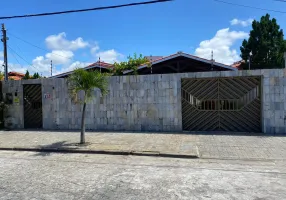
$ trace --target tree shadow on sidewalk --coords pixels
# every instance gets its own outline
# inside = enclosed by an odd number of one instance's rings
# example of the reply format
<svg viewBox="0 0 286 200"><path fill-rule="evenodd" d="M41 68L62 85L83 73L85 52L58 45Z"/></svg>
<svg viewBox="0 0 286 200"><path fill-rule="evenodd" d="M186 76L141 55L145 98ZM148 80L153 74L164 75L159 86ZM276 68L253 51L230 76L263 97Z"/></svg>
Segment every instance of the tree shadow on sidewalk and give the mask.
<svg viewBox="0 0 286 200"><path fill-rule="evenodd" d="M63 151L71 150L75 150L81 147L82 146L88 145L89 144L81 145L78 143L69 143L66 141L62 141L60 142L56 142L51 144L45 145L40 145L36 147L39 151L33 156L48 156L52 154L53 153L66 153Z"/></svg>

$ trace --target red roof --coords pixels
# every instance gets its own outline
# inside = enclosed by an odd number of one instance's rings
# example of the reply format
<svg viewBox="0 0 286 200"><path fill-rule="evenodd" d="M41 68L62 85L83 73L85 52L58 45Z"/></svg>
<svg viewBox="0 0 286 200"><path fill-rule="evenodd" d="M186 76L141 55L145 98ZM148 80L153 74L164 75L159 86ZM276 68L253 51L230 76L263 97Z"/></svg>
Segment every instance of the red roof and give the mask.
<svg viewBox="0 0 286 200"><path fill-rule="evenodd" d="M83 68L84 69L88 68L88 69L94 66L96 67L101 66L99 67L109 68L109 69L113 68L113 64L108 63L100 61L98 61L94 63L89 65L88 66Z"/></svg>
<svg viewBox="0 0 286 200"><path fill-rule="evenodd" d="M17 72L12 71L7 74L10 76L15 76L24 77L25 75L25 74Z"/></svg>
<svg viewBox="0 0 286 200"><path fill-rule="evenodd" d="M8 78L11 80L21 80L25 75L22 73L11 71L12 72L8 72ZM4 80L4 77L1 79Z"/></svg>
<svg viewBox="0 0 286 200"><path fill-rule="evenodd" d="M243 60L236 62L231 65L233 67L239 69L237 70L242 70L242 66L240 66L246 62Z"/></svg>
<svg viewBox="0 0 286 200"><path fill-rule="evenodd" d="M97 68L101 68L112 69L113 68L113 64L108 63L100 61L98 61L96 62L91 64L81 69L86 69L86 70L88 69ZM56 77L54 78L65 76L72 73L72 71L69 71L64 73L58 74L52 77Z"/></svg>

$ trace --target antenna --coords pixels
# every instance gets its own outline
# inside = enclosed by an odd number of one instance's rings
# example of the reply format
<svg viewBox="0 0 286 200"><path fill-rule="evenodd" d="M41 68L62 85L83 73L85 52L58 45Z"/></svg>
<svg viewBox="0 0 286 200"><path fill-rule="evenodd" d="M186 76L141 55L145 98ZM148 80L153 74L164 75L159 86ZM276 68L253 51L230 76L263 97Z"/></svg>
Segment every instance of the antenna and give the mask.
<svg viewBox="0 0 286 200"><path fill-rule="evenodd" d="M53 71L52 59L51 61L51 78L52 76L52 69Z"/></svg>

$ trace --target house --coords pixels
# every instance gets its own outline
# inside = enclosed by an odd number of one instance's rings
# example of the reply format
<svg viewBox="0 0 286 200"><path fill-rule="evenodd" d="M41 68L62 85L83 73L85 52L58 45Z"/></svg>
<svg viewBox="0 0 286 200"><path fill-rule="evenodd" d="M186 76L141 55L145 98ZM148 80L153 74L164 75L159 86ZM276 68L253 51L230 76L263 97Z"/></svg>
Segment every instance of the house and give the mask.
<svg viewBox="0 0 286 200"><path fill-rule="evenodd" d="M138 71L136 72L140 75L153 74L162 74L177 73L194 72L217 71L237 71L237 68L217 62L213 61L215 60L210 60L191 55L183 52L176 52L178 53L174 54L164 57L158 56L150 57L152 56L146 57L146 58L150 60L150 64L144 64L138 67ZM132 73L132 69L127 71L123 73L127 75L131 73Z"/></svg>
<svg viewBox="0 0 286 200"><path fill-rule="evenodd" d="M98 61L96 62L91 64L86 67L85 67L82 69L89 70L100 70L102 72L109 72L113 69L113 65L112 64L100 61ZM69 75L72 74L73 71L69 71L69 72L62 73L51 77L52 78L65 78Z"/></svg>
<svg viewBox="0 0 286 200"><path fill-rule="evenodd" d="M177 53L165 57L161 56L145 56L151 62L138 66L138 75L159 74L179 73L192 72L218 71L237 71L238 69L234 67L217 62L214 60L210 60L191 55L183 52L177 52ZM91 70L102 70L103 72L107 72L113 69L113 64L98 61L98 62L92 64L82 69ZM70 71L65 73L54 76L51 78L65 78L74 71ZM123 73L126 75L132 74L132 70L128 70Z"/></svg>
<svg viewBox="0 0 286 200"><path fill-rule="evenodd" d="M25 75L25 74L13 71L12 71L8 73L8 79L13 80L21 80ZM4 77L1 79L4 80Z"/></svg>
<svg viewBox="0 0 286 200"><path fill-rule="evenodd" d="M231 66L239 70L243 70L243 66L245 63L245 61L243 60L235 62L234 62Z"/></svg>

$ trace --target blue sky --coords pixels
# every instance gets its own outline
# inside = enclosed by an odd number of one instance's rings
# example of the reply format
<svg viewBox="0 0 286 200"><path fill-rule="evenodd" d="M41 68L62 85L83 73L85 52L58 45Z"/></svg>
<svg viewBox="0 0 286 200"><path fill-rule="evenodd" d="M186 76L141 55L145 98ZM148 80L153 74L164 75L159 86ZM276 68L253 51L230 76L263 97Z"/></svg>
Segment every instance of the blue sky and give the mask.
<svg viewBox="0 0 286 200"><path fill-rule="evenodd" d="M5 20L0 21L6 25L9 38L8 44L11 49L8 49L10 70L23 72L27 69L32 72L37 71L45 75L49 75L49 65L51 58L55 64L54 72L59 73L97 61L100 55L103 61L111 62L123 60L130 54L136 53L145 55L164 56L181 51L210 59L212 49L215 60L223 63L230 64L239 59L239 47L243 38L246 38L250 29L249 22L253 19L258 19L268 11L257 10L219 3L212 0L176 0L171 2L133 7L73 14ZM15 0L2 2L0 16L5 16L76 9L95 7L134 2L138 2L141 0L83 0L79 1L57 0L27 0L23 1ZM286 3L269 0L224 0L229 2L282 11L286 11ZM276 18L282 29L286 29L286 14L270 12L271 16ZM46 50L45 51L34 47L17 39L13 35L25 40ZM25 62L15 54L12 49L26 60ZM4 50L1 46L0 51ZM33 66L29 66L27 62Z"/></svg>

